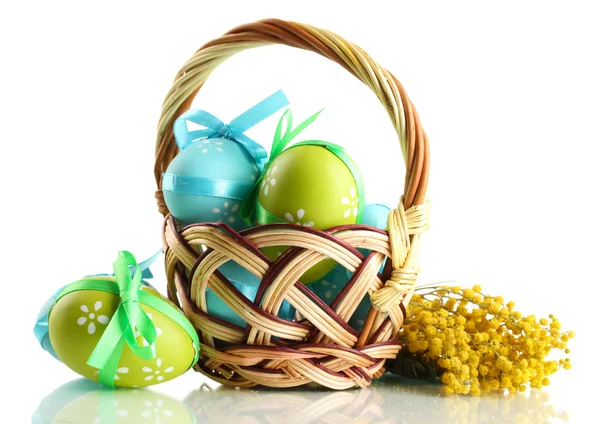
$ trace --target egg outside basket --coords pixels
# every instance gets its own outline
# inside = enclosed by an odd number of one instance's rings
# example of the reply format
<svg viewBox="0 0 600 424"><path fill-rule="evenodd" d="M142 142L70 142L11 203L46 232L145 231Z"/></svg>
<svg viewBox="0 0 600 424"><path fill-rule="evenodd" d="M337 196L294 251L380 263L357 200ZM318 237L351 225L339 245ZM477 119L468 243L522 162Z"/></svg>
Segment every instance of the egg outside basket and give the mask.
<svg viewBox="0 0 600 424"><path fill-rule="evenodd" d="M395 358L401 347L397 335L403 323L419 270L417 262L421 234L428 228L429 206L426 197L429 169L429 145L416 111L398 80L389 72L377 64L359 47L328 31L303 24L271 19L240 26L201 47L180 70L164 102L157 135L155 175L158 186L157 197L160 212L165 216L163 243L169 297L180 306L200 334L201 352L195 370L224 385L243 387L258 385L274 387L292 387L314 382L333 389L368 386L372 380L383 374L386 360ZM187 110L212 71L226 59L243 50L273 44L281 44L315 52L337 63L362 81L373 91L387 111L398 136L406 167L404 191L397 208L390 212L387 232L363 225L351 225L320 231L296 225L274 224L255 227L237 233L224 224L198 223L182 228L166 208L161 187L161 176L178 152L173 133L174 120ZM303 273L328 256L355 274L329 307L298 280ZM261 283L254 301L248 300L217 268L231 259L261 278ZM206 293L208 287L247 322L245 329L226 322L207 313ZM372 306L361 330L357 332L347 323L366 293L370 295ZM277 315L284 299L302 315L299 322L281 319ZM293 247L274 262L269 260L258 248L277 245ZM391 264L384 276L378 273L387 256ZM365 257L357 248L367 249L371 252Z"/></svg>

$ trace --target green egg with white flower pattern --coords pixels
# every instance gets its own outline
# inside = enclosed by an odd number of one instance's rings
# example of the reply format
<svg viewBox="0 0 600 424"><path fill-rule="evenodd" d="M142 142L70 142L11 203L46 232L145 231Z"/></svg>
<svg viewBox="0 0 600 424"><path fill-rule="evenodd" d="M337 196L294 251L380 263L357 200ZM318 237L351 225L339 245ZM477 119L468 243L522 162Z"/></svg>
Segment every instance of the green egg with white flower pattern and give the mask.
<svg viewBox="0 0 600 424"><path fill-rule="evenodd" d="M293 146L281 153L270 165L266 171L258 193L257 222L263 224L274 222L273 216L281 221L321 230L341 225L356 224L361 216L364 203L362 196L363 181L358 167L341 147L328 143L315 143L305 142ZM323 260L308 270L299 281L307 284L319 279L332 270L336 263L332 260ZM287 245L261 249L267 256L274 260L286 251Z"/></svg>
<svg viewBox="0 0 600 424"><path fill-rule="evenodd" d="M59 359L75 372L91 380L98 381L98 370L86 364L121 302L115 277L90 277L82 280L83 284L76 290L60 296L50 311L48 324L50 341ZM143 286L141 290L159 299L160 308L164 313L143 303L140 298L138 304L151 320L156 329L156 358L147 361L135 355L128 345L124 346L114 378L114 385L121 387L137 387L148 386L170 380L184 373L193 365L199 345L197 336L190 323L174 304L151 288ZM142 346L149 345L140 334L136 333L138 344ZM107 284L101 291L97 289L97 284Z"/></svg>

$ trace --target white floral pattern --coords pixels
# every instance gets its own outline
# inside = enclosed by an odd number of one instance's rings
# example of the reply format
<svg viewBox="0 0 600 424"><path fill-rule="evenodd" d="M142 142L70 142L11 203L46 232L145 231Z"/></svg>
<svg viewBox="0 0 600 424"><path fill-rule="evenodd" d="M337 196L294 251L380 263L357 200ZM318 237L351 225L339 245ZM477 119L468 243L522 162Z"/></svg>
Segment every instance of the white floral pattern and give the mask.
<svg viewBox="0 0 600 424"><path fill-rule="evenodd" d="M235 202L225 201L222 208L218 208L216 207L212 209L212 212L219 215L217 222L234 223L236 220L236 214L240 208L240 204Z"/></svg>
<svg viewBox="0 0 600 424"><path fill-rule="evenodd" d="M305 210L303 209L299 209L296 213L296 217L295 219L292 213L286 212L284 216L287 221L291 223L295 223L296 225L300 225L308 227L313 227L315 222L311 221L302 222L303 217L304 219L305 214Z"/></svg>
<svg viewBox="0 0 600 424"><path fill-rule="evenodd" d="M129 373L129 368L125 367L120 367L119 369L118 367L114 376L113 380L116 381L120 380L119 374L125 374ZM98 376L100 371L98 370L96 370L93 374L94 376Z"/></svg>
<svg viewBox="0 0 600 424"><path fill-rule="evenodd" d="M146 399L144 402L145 409L141 412L141 416L145 419L153 417L155 418L155 423L159 423L162 422L161 416L160 418L161 413L170 418L173 416L173 412L168 409L163 409L164 403L163 399L157 399L154 403Z"/></svg>
<svg viewBox="0 0 600 424"><path fill-rule="evenodd" d="M155 327L157 337L162 335L162 329L157 327ZM147 347L149 345L148 341L144 338L143 337L142 344L142 345ZM136 339L142 334L136 329L134 333ZM153 316L151 313L147 313L147 316L151 319L149 320L153 320Z"/></svg>
<svg viewBox="0 0 600 424"><path fill-rule="evenodd" d="M344 218L348 218L351 213L356 217L358 214L358 200L356 194L356 188L350 188L350 196L348 197L345 196L341 198L341 202L343 205L347 205L348 208L344 211Z"/></svg>
<svg viewBox="0 0 600 424"><path fill-rule="evenodd" d="M107 325L110 320L108 316L104 315L99 315L98 313L102 308L104 304L100 301L96 301L92 312L87 305L83 304L80 306L80 310L84 313L84 316L79 317L77 320L77 325L82 326L87 323L87 331L89 335L95 334L97 329L96 322L103 325Z"/></svg>
<svg viewBox="0 0 600 424"><path fill-rule="evenodd" d="M120 404L119 400L114 400L113 402L113 406L115 414L119 417L123 418L128 417L129 413L129 411L128 410L124 408L120 408L119 405ZM96 405L96 416L94 419L93 423L95 424L99 424L103 423L101 418L102 414L100 410L100 405Z"/></svg>
<svg viewBox="0 0 600 424"><path fill-rule="evenodd" d="M156 358L156 367L155 369L145 366L142 368L142 372L150 374L143 379L146 381L151 381L155 378L159 382L164 380L164 374L173 372L174 367L170 366L162 369L163 364L163 360L160 358Z"/></svg>
<svg viewBox="0 0 600 424"><path fill-rule="evenodd" d="M261 188L263 191L266 197L269 193L269 187L271 186L275 186L277 182L276 177L275 179L275 174L278 168L277 164L274 166L269 168L263 179L261 184Z"/></svg>
<svg viewBox="0 0 600 424"><path fill-rule="evenodd" d="M198 141L196 142L202 153L206 153L210 150L214 149L219 152L223 152L223 147L222 147L224 143L221 141L216 141L213 139L204 139L206 140Z"/></svg>
<svg viewBox="0 0 600 424"><path fill-rule="evenodd" d="M331 285L331 289L327 288L325 292L324 291L324 296L326 300L331 300L331 299L333 296L333 294L332 290L336 292L337 292L337 284L330 284L327 280L322 280L321 284L325 287L329 287Z"/></svg>

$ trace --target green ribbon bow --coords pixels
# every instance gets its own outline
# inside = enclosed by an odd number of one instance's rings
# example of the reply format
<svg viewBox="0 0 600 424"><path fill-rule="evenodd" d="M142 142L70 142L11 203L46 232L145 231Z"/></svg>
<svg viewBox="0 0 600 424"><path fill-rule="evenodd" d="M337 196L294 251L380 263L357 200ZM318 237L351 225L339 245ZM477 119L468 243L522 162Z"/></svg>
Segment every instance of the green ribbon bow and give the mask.
<svg viewBox="0 0 600 424"><path fill-rule="evenodd" d="M240 208L240 216L246 225L252 226L255 215L257 204L257 194L265 175L269 167L276 158L283 152L285 148L298 134L315 121L323 109L314 114L300 124L299 126L292 130L292 113L290 109L287 109L279 120L274 136L270 154L268 162L266 163L260 176L255 183L253 187L243 201Z"/></svg>
<svg viewBox="0 0 600 424"><path fill-rule="evenodd" d="M105 330L88 360L87 364L99 370L98 381L108 386L114 387L114 379L123 349L126 343L134 354L144 360L152 360L156 358L156 328L151 320L141 307L141 303L163 314L186 332L191 339L195 354L190 366L197 362L199 356L200 344L196 331L190 322L180 311L160 297L141 289L145 286L142 280L143 274L134 256L126 251L121 251L113 265L115 281L97 276L90 276L66 286L57 296L55 303L68 294L82 290L94 290L112 293L120 297L120 302ZM141 335L147 342L149 346L140 346L135 339Z"/></svg>
<svg viewBox="0 0 600 424"><path fill-rule="evenodd" d="M137 298L142 286L141 280L142 274L133 254L122 250L114 263L113 267L119 290L120 302L106 329L86 364L99 369L98 381L110 386L114 386L114 378L125 343L129 346L134 354L144 360L151 360L156 358L156 329L152 321L142 309ZM148 346L139 346L136 340L135 330L148 342ZM134 268L133 277L130 267Z"/></svg>

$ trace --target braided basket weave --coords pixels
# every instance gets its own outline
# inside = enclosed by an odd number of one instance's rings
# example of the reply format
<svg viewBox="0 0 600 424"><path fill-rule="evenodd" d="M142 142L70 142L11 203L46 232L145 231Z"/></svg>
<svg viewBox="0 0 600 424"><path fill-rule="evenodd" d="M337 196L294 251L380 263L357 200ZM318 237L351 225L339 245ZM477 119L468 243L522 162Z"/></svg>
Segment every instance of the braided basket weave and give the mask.
<svg viewBox="0 0 600 424"><path fill-rule="evenodd" d="M275 387L299 386L313 382L335 389L368 386L372 380L383 374L385 361L396 357L401 347L397 337L403 322L419 269L417 264L420 236L428 227L429 207L426 197L429 169L429 151L428 142L415 109L398 80L389 72L374 62L362 49L331 32L303 24L271 19L240 26L201 47L181 68L164 102L157 136L155 174L158 187L156 195L160 212L165 216L163 244L169 297L178 304L199 332L201 343L200 359L195 369L221 384L242 387L261 385ZM397 208L390 212L387 232L363 225L350 225L321 231L289 224L270 224L236 232L224 224L199 223L182 228L166 208L161 187L161 176L178 152L173 133L173 122L190 107L192 101L214 69L226 59L243 50L273 44L281 44L315 52L337 63L362 81L373 91L387 111L398 135L406 167L404 191ZM353 277L329 307L298 280L303 273L325 258L331 258L353 273ZM217 269L230 259L262 279L255 299L250 301ZM206 292L208 287L248 323L243 329L207 313ZM372 305L361 331L357 332L347 322L366 294L371 296ZM289 322L276 315L285 299L298 311L299 320ZM258 249L270 246L293 246L275 262L269 259ZM391 258L383 275L378 272L387 257ZM357 248L367 249L371 252L365 257Z"/></svg>

